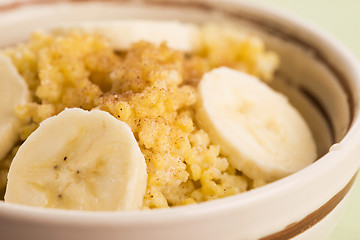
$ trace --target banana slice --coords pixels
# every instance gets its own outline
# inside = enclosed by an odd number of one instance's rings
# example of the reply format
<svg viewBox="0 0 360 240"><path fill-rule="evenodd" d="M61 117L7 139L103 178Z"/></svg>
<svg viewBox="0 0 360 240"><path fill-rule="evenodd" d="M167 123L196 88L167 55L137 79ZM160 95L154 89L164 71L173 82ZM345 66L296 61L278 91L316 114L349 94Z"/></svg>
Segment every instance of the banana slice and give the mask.
<svg viewBox="0 0 360 240"><path fill-rule="evenodd" d="M108 40L113 48L117 50L126 50L130 48L132 43L142 40L150 42L158 45L164 41L166 41L168 46L175 49L187 52L190 52L198 48L200 44L200 31L195 25L182 23L175 21L136 20L125 20L123 21L103 21L93 22L71 23L64 24L53 29L52 32L56 34L65 34L74 29L87 33L93 33L98 34Z"/></svg>
<svg viewBox="0 0 360 240"><path fill-rule="evenodd" d="M28 90L27 86L24 80L17 71L11 61L6 55L0 54L0 94L1 98L0 105L0 161L8 153L18 138L18 130L21 124L15 114L14 110L17 105L26 103L30 98L30 94Z"/></svg>
<svg viewBox="0 0 360 240"><path fill-rule="evenodd" d="M253 179L262 179L268 182L278 179L299 170L312 163L317 156L315 143L308 126L295 108L291 106L286 97L276 92L256 78L247 74L224 67L220 67L204 75L198 87L199 99L197 106L197 117L201 126L207 130L212 140L220 146L224 155L228 156L230 164Z"/></svg>
<svg viewBox="0 0 360 240"><path fill-rule="evenodd" d="M65 110L58 115L45 120L40 125L38 129L30 135L20 148L11 165L8 176L8 182L4 201L40 207L85 210L101 210L105 211L118 210L133 210L141 208L147 181L146 163L138 145L128 125L116 119L106 112L98 110L86 111L76 108Z"/></svg>

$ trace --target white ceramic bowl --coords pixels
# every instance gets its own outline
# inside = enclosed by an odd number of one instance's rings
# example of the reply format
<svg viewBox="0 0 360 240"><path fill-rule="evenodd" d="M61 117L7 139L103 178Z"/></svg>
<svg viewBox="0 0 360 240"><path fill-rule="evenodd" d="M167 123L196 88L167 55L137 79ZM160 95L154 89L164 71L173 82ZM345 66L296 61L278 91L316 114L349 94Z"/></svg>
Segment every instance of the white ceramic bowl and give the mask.
<svg viewBox="0 0 360 240"><path fill-rule="evenodd" d="M152 19L176 19L198 23L210 21L227 22L244 27L261 35L269 47L281 54L282 62L273 87L288 94L290 99L303 114L309 123L317 141L320 158L310 166L292 175L265 186L239 195L195 205L158 210L131 212L84 212L42 209L0 202L0 239L82 239L86 240L97 239L205 239L209 240L228 239L326 239L338 220L360 164L359 94L360 90L360 67L353 55L338 42L326 33L309 24L290 15L247 2L232 1L220 2L188 1L174 0L170 1L154 0L137 1L117 0L98 1L94 0L74 0L70 1L35 0L31 1L3 2L0 6L0 46L5 46L25 40L31 31L37 28L47 28L64 21L74 21L133 18Z"/></svg>

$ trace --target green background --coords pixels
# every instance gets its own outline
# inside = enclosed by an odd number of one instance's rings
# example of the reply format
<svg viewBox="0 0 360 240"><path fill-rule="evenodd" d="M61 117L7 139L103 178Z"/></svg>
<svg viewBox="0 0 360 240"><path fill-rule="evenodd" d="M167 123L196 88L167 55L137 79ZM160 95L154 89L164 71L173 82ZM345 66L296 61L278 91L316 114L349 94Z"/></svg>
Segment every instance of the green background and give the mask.
<svg viewBox="0 0 360 240"><path fill-rule="evenodd" d="M360 0L254 0L252 1L257 2L293 13L298 16L304 18L321 27L332 34L341 41L360 59ZM360 178L359 176L346 206L345 212L340 222L332 234L329 240L360 240Z"/></svg>

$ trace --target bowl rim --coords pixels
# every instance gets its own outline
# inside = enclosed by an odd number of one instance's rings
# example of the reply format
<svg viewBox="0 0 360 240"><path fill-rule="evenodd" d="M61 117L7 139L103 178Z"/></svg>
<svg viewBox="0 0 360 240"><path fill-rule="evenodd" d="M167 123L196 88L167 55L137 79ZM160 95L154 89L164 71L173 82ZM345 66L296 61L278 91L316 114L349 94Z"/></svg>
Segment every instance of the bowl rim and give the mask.
<svg viewBox="0 0 360 240"><path fill-rule="evenodd" d="M355 138L360 138L360 115L358 110L360 103L358 98L354 102L356 110L353 117L353 121L347 133L339 143L342 147L329 152L320 158L314 163L307 167L293 174L262 187L229 197L224 198L191 205L174 207L167 209L159 209L123 212L100 212L53 209L47 209L22 205L0 201L0 213L13 218L18 218L41 222L48 222L72 224L83 225L95 224L114 225L119 225L144 224L162 222L176 222L190 219L203 218L212 215L221 211L228 211L241 205L251 205L252 202L257 202L270 196L283 191L301 183L301 179L306 179L306 182L310 182L318 175L336 167L346 154L354 150L357 146L354 142L350 142ZM317 41L333 47L330 50L333 54L342 58L349 66L349 70L352 74L352 81L356 88L352 92L360 92L360 64L354 55L341 43L328 33L311 23L294 15L265 4L261 4L248 1L241 1L231 0L228 4L235 4L239 7L251 12L259 12L278 21L285 21L290 25L295 26L303 32L315 37ZM100 0L44 0L24 1L18 0L11 3L4 3L0 4L0 11L15 11L23 7L61 3L73 3L100 2ZM108 0L104 3L127 3L132 1L122 0ZM196 0L194 4L204 4L206 1ZM143 3L160 2L162 1L144 0ZM207 1L206 5L216 2L216 0ZM358 169L360 163L359 160L356 164ZM174 2L185 2L180 0L175 0ZM357 168L352 171L355 175Z"/></svg>

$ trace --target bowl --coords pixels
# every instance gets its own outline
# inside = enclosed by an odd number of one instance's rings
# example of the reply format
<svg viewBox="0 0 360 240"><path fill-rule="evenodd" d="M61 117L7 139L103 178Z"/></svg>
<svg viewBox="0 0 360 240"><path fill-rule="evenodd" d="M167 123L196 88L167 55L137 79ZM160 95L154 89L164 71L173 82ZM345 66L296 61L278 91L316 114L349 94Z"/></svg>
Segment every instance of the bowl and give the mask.
<svg viewBox="0 0 360 240"><path fill-rule="evenodd" d="M103 239L239 239L326 239L340 217L360 165L360 120L359 115L360 65L352 54L340 43L327 33L305 21L286 13L250 2L236 1L145 0L141 1L121 0L54 0L30 0L28 1L7 1L0 4L0 47L8 46L25 40L34 29L41 28L47 29L65 21L76 22L88 20L139 19L175 19L186 22L201 23L211 21L229 24L246 29L259 35L263 38L268 48L278 52L282 60L271 87L286 94L291 102L297 107L308 123L316 140L319 157L313 164L287 177L253 190L233 196L200 204L163 209L127 212L96 212L44 209L0 202L0 239Z"/></svg>

